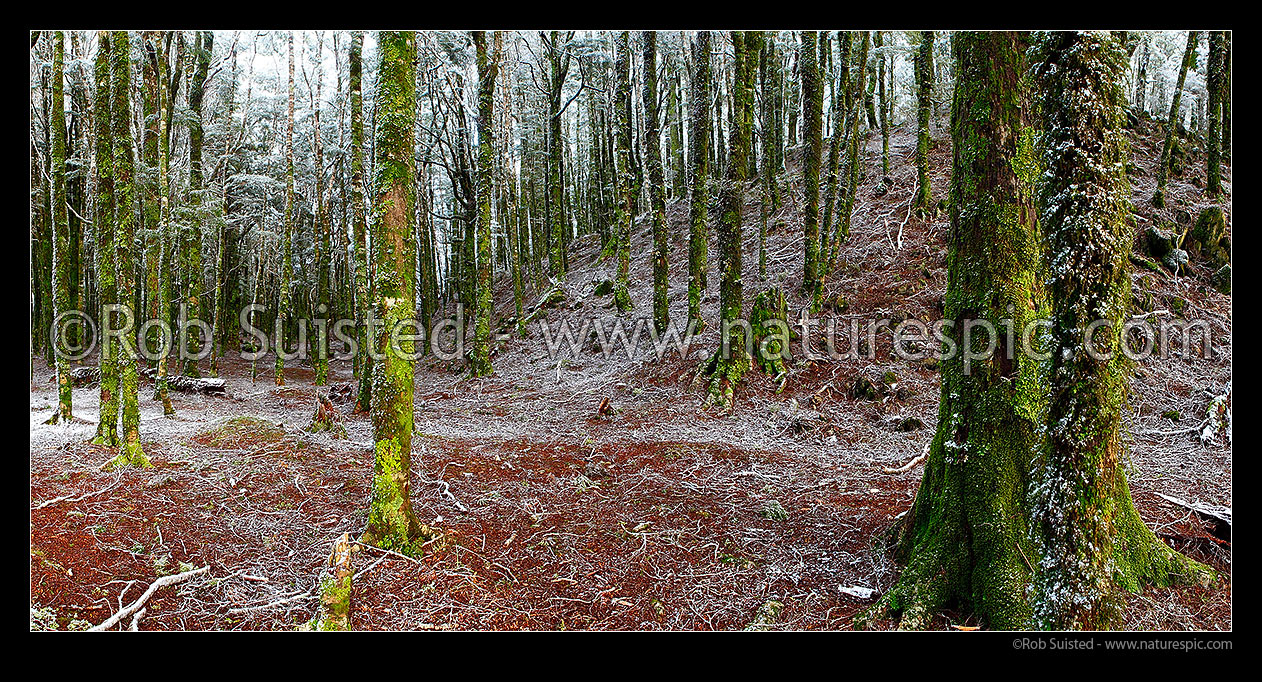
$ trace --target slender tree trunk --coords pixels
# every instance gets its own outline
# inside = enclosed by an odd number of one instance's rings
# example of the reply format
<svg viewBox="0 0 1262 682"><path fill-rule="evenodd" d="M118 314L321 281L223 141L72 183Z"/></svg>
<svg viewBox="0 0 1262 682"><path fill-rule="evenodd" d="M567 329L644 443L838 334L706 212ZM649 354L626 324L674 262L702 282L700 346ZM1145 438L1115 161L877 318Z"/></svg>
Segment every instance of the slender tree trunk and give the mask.
<svg viewBox="0 0 1262 682"><path fill-rule="evenodd" d="M882 174L887 176L890 172L889 155L889 114L887 106L886 79L886 55L881 51L884 31L876 31L875 36L875 46L878 52L877 56L878 68L877 76L878 84L878 96L879 118L882 141Z"/></svg>
<svg viewBox="0 0 1262 682"><path fill-rule="evenodd" d="M632 166L631 93L629 31L621 31L616 38L615 70L617 82L615 94L615 106L617 121L616 148L616 174L619 199L616 212L617 276L614 291L614 303L620 312L630 311L632 307L629 290L630 243L635 212L634 170Z"/></svg>
<svg viewBox="0 0 1262 682"><path fill-rule="evenodd" d="M693 46L693 73L691 79L690 110L691 126L689 134L690 158L692 169L689 226L689 322L698 332L705 326L700 311L702 292L706 287L706 272L708 268L708 222L709 186L710 78L710 31L699 31Z"/></svg>
<svg viewBox="0 0 1262 682"><path fill-rule="evenodd" d="M114 191L112 163L113 146L110 115L111 105L111 42L109 32L99 30L97 53L94 68L95 83L94 112L97 210L95 216L96 255L100 300L97 319L99 327L104 328L110 317L105 306L117 303L117 291L115 257ZM110 336L102 333L100 357L101 380L98 424L93 443L115 448L120 444L118 428L119 406L118 392L119 384L117 354ZM130 49L125 43L121 49Z"/></svg>
<svg viewBox="0 0 1262 682"><path fill-rule="evenodd" d="M1158 166L1157 189L1152 200L1154 207L1161 208L1165 206L1164 190L1168 180L1172 153L1176 142L1181 120L1180 111L1183 90L1187 72L1195 63L1197 46L1199 39L1199 31L1189 31L1187 43L1174 92L1172 97L1170 110L1167 120L1165 138Z"/></svg>
<svg viewBox="0 0 1262 682"><path fill-rule="evenodd" d="M829 269L836 262L839 250L839 244L849 238L851 222L857 190L861 175L858 155L860 140L861 113L856 105L849 118L849 129L845 135L848 142L847 153L847 173L846 192L838 207L839 221L833 241L833 245L828 257ZM869 53L868 32L860 33L860 47L854 82L849 86L856 92L861 92L863 82L868 73L865 64Z"/></svg>
<svg viewBox="0 0 1262 682"><path fill-rule="evenodd" d="M53 308L58 320L71 310L70 280L74 273L69 267L70 243L66 183L66 140L67 136L64 105L65 58L64 33L56 30L53 35L53 52L51 130L52 143L51 152L53 236L53 261L52 290ZM70 364L63 339L65 324L56 324L52 341L55 350L58 393L58 405L49 423L72 421L72 383L70 373Z"/></svg>
<svg viewBox="0 0 1262 682"><path fill-rule="evenodd" d="M746 33L732 30L731 35L734 50L732 100L733 111L727 167L719 199L720 215L718 234L720 254L720 347L705 365L698 378L707 373L711 376L706 402L717 402L730 410L735 388L750 365L751 357L747 346L749 330L748 325L740 323L743 305L742 260L742 213L744 201L744 185L749 169L748 156L751 150L750 132L753 114L753 82L754 64L750 61Z"/></svg>
<svg viewBox="0 0 1262 682"><path fill-rule="evenodd" d="M918 132L916 157L918 180L917 194L912 205L920 216L928 216L932 210L931 182L929 177L930 121L931 105L934 76L933 55L934 35L933 31L924 31L915 61L915 78L917 90L917 114Z"/></svg>
<svg viewBox="0 0 1262 682"><path fill-rule="evenodd" d="M1222 115L1224 95L1225 47L1225 31L1210 31L1209 36L1209 55L1207 67L1208 128L1206 137L1207 155L1207 195L1218 196L1223 192L1221 180Z"/></svg>
<svg viewBox="0 0 1262 682"><path fill-rule="evenodd" d="M493 50L488 54L487 37L484 31L473 31L472 36L476 52L476 61L479 79L477 124L478 130L477 200L478 206L477 227L477 298L474 344L470 362L471 373L476 377L491 375L492 371L490 356L491 318L493 311L491 272L492 253L490 224L492 219L493 171L495 163L494 128L494 88L498 73L500 53L502 49L502 33L496 31Z"/></svg>
<svg viewBox="0 0 1262 682"><path fill-rule="evenodd" d="M112 104L110 113L112 139L118 143L113 145L112 169L116 216L115 252L117 263L117 295L123 316L135 322L139 307L135 304L137 283L133 162L130 101L131 85L131 47L128 32L116 31L111 34L110 47ZM108 463L110 467L124 465L147 467L151 465L143 450L139 433L138 367L135 334L122 336L118 351L121 410L122 442L119 454Z"/></svg>
<svg viewBox="0 0 1262 682"><path fill-rule="evenodd" d="M811 298L811 310L818 311L821 305L822 287L822 272L819 261L820 230L819 183L823 133L822 107L823 101L823 85L820 79L817 58L817 31L803 31L800 37L799 62L801 73L801 95L803 104L804 134L803 173L805 190L804 227L804 263L802 292Z"/></svg>
<svg viewBox="0 0 1262 682"><path fill-rule="evenodd" d="M355 297L358 304L357 313L359 320L357 327L358 352L356 365L359 371L356 410L367 411L371 406L372 361L368 346L376 340L368 338L367 321L372 313L367 251L367 229L364 201L364 140L362 94L362 54L363 32L357 31L352 34L348 63L351 115L351 197L354 244Z"/></svg>
<svg viewBox="0 0 1262 682"><path fill-rule="evenodd" d="M186 272L184 280L187 314L191 318L202 319L206 313L202 293L202 223L206 216L203 210L204 174L202 157L203 137L202 103L213 49L213 31L203 31L198 33L195 45L195 70L189 84L188 103L191 114L189 124L189 195L193 206L192 219L184 229L183 239L185 250L184 264ZM189 325L189 351L191 355L199 354L207 340L202 338L201 326ZM184 375L196 377L200 376L197 360L189 358L183 368Z"/></svg>
<svg viewBox="0 0 1262 682"><path fill-rule="evenodd" d="M315 242L317 253L316 267L317 271L317 309L312 317L331 318L331 285L330 272L332 261L328 206L325 197L323 144L321 122L323 67L321 63L323 56L323 34L317 39L316 68L317 74L313 118L313 145L315 153L315 196L316 213L314 217L316 234ZM314 385L321 386L328 384L329 358L329 331L327 323L317 327L314 366Z"/></svg>
<svg viewBox="0 0 1262 682"><path fill-rule="evenodd" d="M158 275L155 310L157 318L163 320L170 329L173 287L173 258L176 244L170 223L170 196L169 163L170 149L169 112L172 107L167 77L168 53L163 34L159 33L156 38L157 62L156 66L158 138L158 236L157 241ZM162 403L165 417L171 418L176 414L169 396L168 375L169 360L178 341L173 334L159 356L157 363L157 377L155 383L155 399Z"/></svg>
<svg viewBox="0 0 1262 682"><path fill-rule="evenodd" d="M649 184L649 197L654 245L652 261L654 281L654 325L659 334L665 332L669 323L669 309L667 295L669 249L663 192L665 185L661 159L656 67L657 35L655 31L646 31L642 33L644 78L643 99L645 128L644 137L644 155L648 168Z"/></svg>
<svg viewBox="0 0 1262 682"><path fill-rule="evenodd" d="M288 35L288 103L286 129L286 177L284 229L281 245L281 268L278 286L278 299L276 323L274 324L275 382L277 386L284 386L284 356L286 352L286 330L292 315L291 292L294 268L293 257L293 236L295 231L296 213L294 190L295 183L293 134L294 130L294 59L293 36L292 30Z"/></svg>

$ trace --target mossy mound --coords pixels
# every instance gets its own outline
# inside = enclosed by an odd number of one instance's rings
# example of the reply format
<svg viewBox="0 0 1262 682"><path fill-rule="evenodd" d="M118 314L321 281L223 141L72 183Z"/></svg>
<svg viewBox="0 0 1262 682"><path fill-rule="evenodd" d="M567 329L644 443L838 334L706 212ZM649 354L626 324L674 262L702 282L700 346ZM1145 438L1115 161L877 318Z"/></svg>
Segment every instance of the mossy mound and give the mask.
<svg viewBox="0 0 1262 682"><path fill-rule="evenodd" d="M197 442L214 447L240 447L244 445L268 442L278 442L284 438L285 432L283 425L262 418L251 416L238 416L226 419L209 429L198 434L195 438Z"/></svg>

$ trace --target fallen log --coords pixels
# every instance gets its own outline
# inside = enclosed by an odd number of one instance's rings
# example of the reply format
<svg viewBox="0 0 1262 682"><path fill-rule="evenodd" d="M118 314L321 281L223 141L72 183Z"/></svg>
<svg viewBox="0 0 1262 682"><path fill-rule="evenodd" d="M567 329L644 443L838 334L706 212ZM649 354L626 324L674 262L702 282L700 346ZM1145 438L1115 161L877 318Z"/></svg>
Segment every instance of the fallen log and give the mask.
<svg viewBox="0 0 1262 682"><path fill-rule="evenodd" d="M1163 494L1157 493L1159 497L1175 505L1192 511L1199 517L1214 524L1212 532L1214 536L1230 543L1231 537L1232 513L1232 507L1218 506L1200 502L1190 502L1174 497Z"/></svg>
<svg viewBox="0 0 1262 682"><path fill-rule="evenodd" d="M226 395L226 381L221 378L198 378L179 375L168 375L166 378L168 389L180 392L191 393L199 393L207 395ZM141 370L141 374L151 381L157 381L157 370L153 368L145 368Z"/></svg>

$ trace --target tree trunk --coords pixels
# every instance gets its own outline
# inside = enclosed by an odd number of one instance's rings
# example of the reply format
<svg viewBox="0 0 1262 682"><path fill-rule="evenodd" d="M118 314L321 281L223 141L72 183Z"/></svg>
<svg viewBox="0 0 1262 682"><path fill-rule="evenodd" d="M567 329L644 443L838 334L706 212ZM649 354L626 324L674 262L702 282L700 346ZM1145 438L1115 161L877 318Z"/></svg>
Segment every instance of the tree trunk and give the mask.
<svg viewBox="0 0 1262 682"><path fill-rule="evenodd" d="M52 145L51 149L53 248L52 296L54 310L58 320L71 310L70 281L74 274L69 264L70 246L66 183L66 135L64 100L64 63L64 32L54 31L53 36L53 54L51 128ZM53 345L55 350L58 393L58 404L50 423L72 421L72 384L70 376L70 363L63 339L65 324L56 324L53 329Z"/></svg>
<svg viewBox="0 0 1262 682"><path fill-rule="evenodd" d="M372 360L368 345L376 340L368 338L367 321L372 313L367 250L367 229L364 201L364 140L362 94L362 54L363 32L357 31L352 34L348 64L351 116L351 196L354 242L354 264L358 323L357 328L358 352L356 366L359 372L356 410L365 411L370 410L371 392Z"/></svg>
<svg viewBox="0 0 1262 682"><path fill-rule="evenodd" d="M1187 72L1195 63L1197 45L1199 38L1199 31L1189 31L1186 48L1172 99L1165 132L1165 138L1158 166L1157 189L1152 200L1153 205L1159 209L1165 206L1164 190L1167 183L1172 155L1181 121L1180 110L1183 90Z"/></svg>
<svg viewBox="0 0 1262 682"><path fill-rule="evenodd" d="M1221 172L1222 126L1222 104L1224 92L1225 48L1225 31L1210 31L1209 36L1209 55L1207 67L1208 128L1206 136L1207 154L1207 179L1206 192L1212 197L1222 194Z"/></svg>
<svg viewBox="0 0 1262 682"><path fill-rule="evenodd" d="M955 352L943 360L938 429L932 441L915 504L903 523L898 554L906 563L902 575L878 606L901 615L900 628L924 628L941 607L954 600L992 628L1022 628L1031 618L1025 595L1031 569L1022 557L1031 554L1025 526L1025 501L1028 460L1037 443L1038 420L1043 399L1036 360L1004 343L1002 334L995 352L976 366ZM1021 330L1044 308L1039 284L1040 254L1032 182L1030 139L1022 81L1025 70L1023 39L1014 32L959 32L953 38L957 80L952 111L954 145L945 319L951 323L948 339L959 349L976 350L978 338L965 345L964 324L974 320Z"/></svg>
<svg viewBox="0 0 1262 682"><path fill-rule="evenodd" d="M1038 548L1034 617L1040 627L1060 629L1104 628L1119 624L1117 587L1135 591L1144 583L1167 585L1178 582L1209 584L1213 571L1169 549L1143 524L1132 502L1124 470L1125 448L1121 423L1131 368L1122 348L1122 328L1131 301L1129 259L1132 243L1121 83L1125 54L1116 36L1106 32L1048 33L1037 47L1044 62L1037 74L1045 126L1040 220L1054 264L1073 263L1074 267L1050 267L1051 326L1047 434L1032 476L1032 532ZM1104 334L1092 331L1098 320L1105 320Z"/></svg>
<svg viewBox="0 0 1262 682"><path fill-rule="evenodd" d="M656 31L642 32L644 80L643 99L645 130L643 141L649 179L648 187L654 246L652 259L653 275L653 314L654 326L659 334L665 332L669 323L669 310L667 297L669 249L663 192L665 186L660 147L659 114L657 100Z"/></svg>
<svg viewBox="0 0 1262 682"><path fill-rule="evenodd" d="M930 119L934 70L933 63L934 32L924 30L914 64L915 79L917 90L917 119L918 129L916 161L917 165L918 185L913 205L918 214L923 217L928 215L932 212L931 182L929 177Z"/></svg>
<svg viewBox="0 0 1262 682"><path fill-rule="evenodd" d="M371 412L375 445L374 477L368 521L362 542L410 555L420 552L425 532L413 513L410 495L411 450L413 413L415 343L410 338L409 322L414 321L415 245L411 237L414 196L415 73L416 47L414 33L382 31L378 37L379 66L376 106L376 166L374 230L376 310L384 322L376 332L374 343L379 359L373 364L374 382Z"/></svg>
<svg viewBox="0 0 1262 682"><path fill-rule="evenodd" d="M820 81L816 47L817 32L802 31L799 53L804 124L803 176L805 189L804 228L804 264L802 292L811 297L811 307L815 312L819 310L822 291L822 270L819 265L820 228L819 223L819 192L820 160L822 149L822 117L823 87Z"/></svg>
<svg viewBox="0 0 1262 682"><path fill-rule="evenodd" d="M615 70L616 74L615 107L617 122L616 145L616 170L618 202L616 213L616 238L617 275L613 299L618 312L628 312L632 307L629 290L630 243L635 212L634 170L632 166L631 93L629 31L618 32L615 43Z"/></svg>
<svg viewBox="0 0 1262 682"><path fill-rule="evenodd" d="M111 43L109 31L98 31L98 49L94 66L95 84L94 110L97 209L95 218L96 254L100 300L98 323L103 329L109 319L105 306L118 303L115 258L114 188L110 110L111 106ZM101 333L100 369L101 377L98 426L92 443L115 448L120 444L118 428L119 406L118 391L119 385L117 352L110 336ZM125 42L119 49L130 49Z"/></svg>
<svg viewBox="0 0 1262 682"><path fill-rule="evenodd" d="M471 374L476 377L492 374L490 355L491 318L492 314L491 267L492 256L490 223L492 218L493 170L495 152L493 135L494 123L494 89L502 43L502 33L495 33L493 51L488 55L485 32L473 31L472 36L476 51L476 61L479 79L477 125L478 131L477 202L477 302L473 351L470 362Z"/></svg>
<svg viewBox="0 0 1262 682"><path fill-rule="evenodd" d="M286 331L292 314L291 291L294 270L293 255L293 237L296 222L293 132L294 128L294 101L295 97L293 31L288 33L288 102L286 126L286 181L284 223L281 244L281 269L279 274L277 314L274 326L275 385L284 386L284 356L286 352Z"/></svg>
<svg viewBox="0 0 1262 682"><path fill-rule="evenodd" d="M112 138L121 143L113 145L112 168L115 194L116 222L115 252L117 261L117 295L123 315L135 320L138 310L136 304L136 266L133 158L131 141L131 113L130 108L131 76L130 41L127 31L116 31L111 34L110 45L112 104L111 108ZM120 339L119 360L119 377L122 420L122 443L119 454L109 462L109 466L129 465L147 467L151 465L143 450L139 435L138 370L135 334Z"/></svg>
<svg viewBox="0 0 1262 682"><path fill-rule="evenodd" d="M690 108L691 127L689 132L690 158L692 167L689 227L689 324L698 332L705 326L700 311L702 292L706 287L706 276L708 256L709 150L710 89L710 31L699 31L693 46L693 72L691 77Z"/></svg>

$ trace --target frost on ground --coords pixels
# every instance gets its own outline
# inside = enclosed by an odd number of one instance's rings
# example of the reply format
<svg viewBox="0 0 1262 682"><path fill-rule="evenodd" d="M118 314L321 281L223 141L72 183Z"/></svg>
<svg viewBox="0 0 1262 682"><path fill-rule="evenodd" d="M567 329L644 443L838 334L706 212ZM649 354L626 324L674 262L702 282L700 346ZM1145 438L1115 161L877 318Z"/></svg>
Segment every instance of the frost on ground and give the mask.
<svg viewBox="0 0 1262 682"><path fill-rule="evenodd" d="M917 462L937 423L938 377L932 364L895 359L791 362L784 392L758 371L748 374L731 413L701 409L689 386L699 360L719 344L716 328L701 334L689 359L583 352L550 359L537 325L495 345L493 377L469 380L462 362L422 359L416 373L413 502L421 521L441 531L418 561L355 545L351 624L355 629L793 629L845 628L897 575L884 545L884 532L911 504L922 472ZM347 439L304 431L316 406L311 367L287 367L287 387L251 382L249 365L232 356L221 362L227 397L172 393L177 416L166 420L148 382L141 384L141 440L155 468L107 473L98 469L112 454L88 443L96 428L97 388L73 390L79 423L44 425L56 399L51 371L36 358L30 396L31 587L32 626L70 628L100 623L141 595L158 577L208 565L209 573L156 592L147 604L138 629L284 629L310 622L317 610L319 576L335 540L364 528L372 467L371 424L364 414L343 414ZM1129 414L1131 489L1144 520L1174 547L1225 572L1231 569L1230 545L1212 537L1205 522L1157 494L1231 507L1231 431L1202 436L1209 407L1230 391L1231 297L1213 291L1204 272L1135 268L1136 294L1150 298L1152 314L1209 320L1215 355L1150 361L1136 367ZM842 319L937 317L945 284L946 216L924 221L909 216L915 169L909 160L892 164L892 190L873 196L887 181L870 172L860 188L852 230L824 292ZM1229 582L1219 588L1148 589L1130 598L1127 627L1138 629L1230 629ZM756 257L745 258L747 298L769 285L794 293L801 273L798 186L769 224L767 277L759 277ZM617 314L594 286L614 273L593 240L576 243L564 301L545 313L550 324L597 316L609 325ZM1135 139L1137 235L1153 220L1171 220L1174 210L1198 211L1199 190L1173 178L1166 210L1151 209L1152 136ZM670 303L674 320L686 315L686 205L668 206L672 235ZM651 269L646 257L632 263L633 316L649 316ZM949 142L938 138L933 148L935 194L948 186ZM746 205L745 253L757 254L759 206L752 191ZM891 153L900 159L914 152L912 134L904 128L891 139ZM353 382L348 361L331 364L330 384ZM648 226L639 222L632 253L649 254ZM880 139L868 140L864 168L879 168ZM717 281L702 304L706 320L717 318ZM496 313L511 316L511 291L501 286ZM938 626L971 624L947 612ZM534 282L536 299L554 285ZM789 180L801 183L791 156Z"/></svg>

